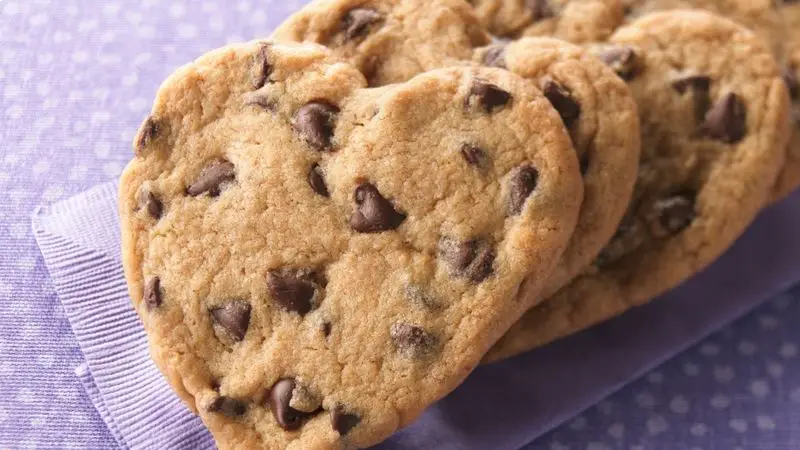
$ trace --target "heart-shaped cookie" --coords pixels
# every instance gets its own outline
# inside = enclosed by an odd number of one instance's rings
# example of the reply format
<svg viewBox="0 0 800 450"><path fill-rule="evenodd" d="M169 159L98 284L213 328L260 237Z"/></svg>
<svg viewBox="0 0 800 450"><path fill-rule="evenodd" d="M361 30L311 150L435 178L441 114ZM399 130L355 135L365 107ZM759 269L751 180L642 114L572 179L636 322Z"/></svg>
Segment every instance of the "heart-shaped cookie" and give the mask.
<svg viewBox="0 0 800 450"><path fill-rule="evenodd" d="M134 305L147 331L154 359L179 395L201 416L221 448L331 448L370 446L416 418L425 408L455 388L479 362L490 345L530 306L515 296L525 277L546 281L575 226L583 192L578 162L558 113L536 88L510 72L492 68L451 68L425 73L406 83L370 89L358 70L317 45L256 42L219 49L180 69L164 83L135 143L137 156L125 170L120 187L124 267Z"/></svg>

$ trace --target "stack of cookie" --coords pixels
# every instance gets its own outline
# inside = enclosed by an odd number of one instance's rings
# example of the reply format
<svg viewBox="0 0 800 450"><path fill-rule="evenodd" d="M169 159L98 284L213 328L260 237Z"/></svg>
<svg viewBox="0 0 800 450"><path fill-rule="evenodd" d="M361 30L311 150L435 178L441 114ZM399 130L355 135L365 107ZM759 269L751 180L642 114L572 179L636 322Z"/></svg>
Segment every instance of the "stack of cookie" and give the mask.
<svg viewBox="0 0 800 450"><path fill-rule="evenodd" d="M480 362L501 359L538 346L649 301L713 262L744 230L760 210L800 185L800 112L797 105L800 58L800 6L773 7L772 1L587 0L330 0L316 0L288 19L269 39L217 49L175 72L163 85L135 141L135 156L119 184L124 263L132 300L149 335L153 358L177 392L202 418L221 448L352 448L373 445L414 420L427 407L455 388Z"/></svg>

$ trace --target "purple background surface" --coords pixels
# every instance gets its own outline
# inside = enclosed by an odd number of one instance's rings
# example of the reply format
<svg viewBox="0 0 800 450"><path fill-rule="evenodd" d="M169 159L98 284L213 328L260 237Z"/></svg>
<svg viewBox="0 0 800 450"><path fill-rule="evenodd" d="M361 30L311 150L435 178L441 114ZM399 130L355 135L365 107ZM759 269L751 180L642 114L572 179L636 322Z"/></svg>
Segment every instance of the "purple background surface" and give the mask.
<svg viewBox="0 0 800 450"><path fill-rule="evenodd" d="M0 0L0 381L0 449L33 448L113 448L114 443L83 390L74 371L82 359L30 231L30 215L36 206L68 197L95 184L115 178L130 157L130 140L146 114L159 82L177 67L211 48L231 42L265 36L282 18L305 2L292 1L34 0ZM528 446L537 449L767 449L787 449L800 447L800 326L800 294L783 294L741 321L729 327ZM496 388L497 402L514 402L514 392L507 384ZM467 383L492 383L491 370L484 370ZM738 277L732 272L730 282L735 285Z"/></svg>

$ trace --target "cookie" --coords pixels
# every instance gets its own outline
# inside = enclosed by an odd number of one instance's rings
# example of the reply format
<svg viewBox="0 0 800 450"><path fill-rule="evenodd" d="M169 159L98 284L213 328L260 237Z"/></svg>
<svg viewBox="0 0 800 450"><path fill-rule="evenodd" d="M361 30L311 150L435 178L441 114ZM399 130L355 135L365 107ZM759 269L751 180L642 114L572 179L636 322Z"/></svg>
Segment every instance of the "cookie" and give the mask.
<svg viewBox="0 0 800 450"><path fill-rule="evenodd" d="M571 42L580 44L605 40L624 20L624 11L619 0L469 0L482 23L492 34L504 38L514 39L523 36L550 36Z"/></svg>
<svg viewBox="0 0 800 450"><path fill-rule="evenodd" d="M788 135L788 98L780 69L766 45L751 32L727 19L701 12L678 11L648 15L615 32L601 55L612 66L624 74L637 102L642 130L642 157L632 202L616 234L595 263L595 272L581 276L522 318L487 355L487 360L497 360L534 348L640 305L669 290L716 259L747 227L769 196L781 164Z"/></svg>
<svg viewBox="0 0 800 450"><path fill-rule="evenodd" d="M639 121L635 102L627 85L611 69L589 52L575 45L551 38L523 38L506 45L495 45L477 50L475 60L486 65L504 67L538 86L560 114L569 132L582 169L585 193L578 224L567 249L543 292L544 297L552 295L592 263L604 246L613 236L630 200L638 169L640 146Z"/></svg>
<svg viewBox="0 0 800 450"><path fill-rule="evenodd" d="M462 0L316 0L291 16L272 34L272 38L280 41L303 42L313 42L330 47L336 55L346 59L355 65L363 72L371 87L404 81L421 72L452 65L457 61L469 59L474 48L488 44L491 38L481 26L469 5Z"/></svg>
<svg viewBox="0 0 800 450"><path fill-rule="evenodd" d="M788 32L788 44L786 49L785 70L784 78L789 89L792 101L792 133L788 149L786 163L778 178L772 200L779 201L795 190L800 186L800 84L797 80L800 80L800 2L794 1L785 1L780 11L781 16L785 19Z"/></svg>
<svg viewBox="0 0 800 450"><path fill-rule="evenodd" d="M474 367L492 344L530 306L515 298L521 282L532 273L543 285L573 231L583 193L579 165L560 117L545 97L526 80L497 68L453 68L427 72L406 83L370 89L360 71L316 45L257 42L215 50L172 75L159 90L151 115L144 123L135 142L136 157L124 171L120 186L123 262L132 300L148 334L153 358L180 397L203 419L221 448L352 448L373 445L412 421L428 406L455 388Z"/></svg>

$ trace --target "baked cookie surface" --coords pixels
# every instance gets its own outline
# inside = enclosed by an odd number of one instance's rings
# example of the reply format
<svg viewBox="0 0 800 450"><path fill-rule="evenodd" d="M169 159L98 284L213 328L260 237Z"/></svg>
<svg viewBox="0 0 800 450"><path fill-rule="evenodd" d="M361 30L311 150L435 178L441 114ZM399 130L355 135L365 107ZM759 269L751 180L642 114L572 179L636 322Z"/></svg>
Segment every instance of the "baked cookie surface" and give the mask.
<svg viewBox="0 0 800 450"><path fill-rule="evenodd" d="M288 18L272 35L273 40L296 42L312 42L330 47L336 55L346 59L360 69L366 77L370 86L376 86L405 81L417 74L428 70L450 66L460 61L470 59L474 48L488 44L491 39L479 22L470 6L461 0L316 0Z"/></svg>
<svg viewBox="0 0 800 450"><path fill-rule="evenodd" d="M675 11L648 15L617 31L606 45L597 50L603 59L625 76L637 102L642 130L642 154L638 178L629 210L617 233L595 263L596 271L579 277L555 295L527 313L488 354L486 360L501 359L538 346L624 312L651 299L685 280L717 258L745 229L769 197L784 156L788 132L788 97L781 71L767 47L753 33L728 20L700 12Z"/></svg>
<svg viewBox="0 0 800 450"><path fill-rule="evenodd" d="M559 112L569 132L581 165L584 183L584 199L578 224L569 245L543 293L544 298L552 295L592 263L604 246L614 234L627 208L638 172L640 148L640 128L636 105L628 86L614 72L599 59L583 48L552 38L523 38L506 45L495 45L477 50L475 60L486 65L503 67L538 86Z"/></svg>
<svg viewBox="0 0 800 450"><path fill-rule="evenodd" d="M203 419L221 448L347 448L373 445L412 421L428 406L455 388L479 362L490 346L529 306L515 298L522 281L533 274L543 286L574 229L582 196L580 170L570 138L549 101L527 81L501 68L454 68L428 72L407 83L370 89L361 73L319 45L255 42L221 48L178 70L161 86L151 113L135 139L136 158L126 168L120 185L123 261L132 300L148 334L153 359L179 395Z"/></svg>

